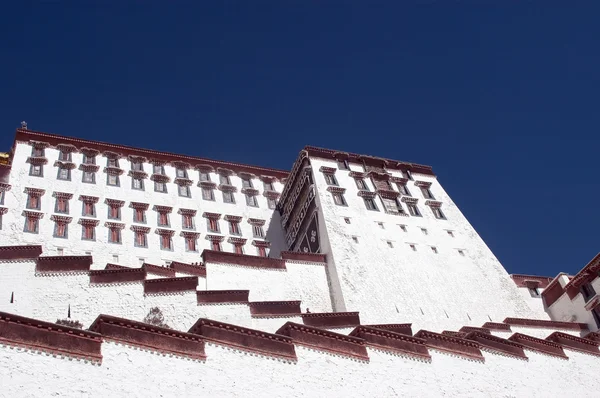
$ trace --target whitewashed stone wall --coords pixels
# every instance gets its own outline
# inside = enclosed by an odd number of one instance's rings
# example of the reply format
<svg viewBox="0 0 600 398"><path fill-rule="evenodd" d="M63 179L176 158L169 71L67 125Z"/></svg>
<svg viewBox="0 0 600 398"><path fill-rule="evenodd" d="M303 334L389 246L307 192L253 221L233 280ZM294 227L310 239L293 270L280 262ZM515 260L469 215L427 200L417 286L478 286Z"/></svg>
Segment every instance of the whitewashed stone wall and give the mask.
<svg viewBox="0 0 600 398"><path fill-rule="evenodd" d="M484 352L486 363L472 362L437 352L432 352L432 363L426 363L412 360L369 349L370 363L357 362L296 346L298 361L293 364L246 354L211 344L206 345L207 362L194 362L175 357L163 356L108 342L102 346L103 361L100 367L76 361L20 351L0 345L0 375L3 396L33 397L46 396L91 397L103 396L120 397L195 397L208 395L218 397L321 397L342 396L355 397L374 396L397 397L518 397L541 396L593 396L600 386L597 376L597 357L568 350L569 361L526 350L528 362Z"/></svg>
<svg viewBox="0 0 600 398"><path fill-rule="evenodd" d="M177 185L173 183L176 176L176 168L165 164L165 174L171 178L167 193L155 193L153 181L145 179L145 191L131 189L131 177L126 176L132 165L127 159L119 159L119 167L125 171L120 177L120 187L108 186L104 169L107 159L101 155L96 156L96 163L101 168L96 174L96 184L82 183L82 171L75 169L71 171L71 181L57 180L58 168L53 166L59 155L59 151L52 148L45 148L45 156L49 162L44 167L44 177L30 176L27 159L31 154L31 145L18 143L15 149L10 178L11 189L6 195L4 206L10 210L3 217L0 238L1 245L43 244L45 255L57 255L61 250L64 255L78 255L92 253L95 260L94 268L102 268L108 262L135 267L143 260L160 266L167 261L200 262L199 252L210 247L210 242L206 240L207 220L201 216L205 212L210 212L244 217L240 224L243 236L248 239L244 249L247 254L256 254L256 249L252 244L252 226L246 221L250 218L266 220L264 228L267 240L271 242L270 256L278 257L285 245L278 212L268 208L267 200L263 195L263 182L253 178L253 185L261 192L257 196L259 208L247 206L244 195L240 192L242 187L241 177L230 176L232 184L238 188L235 204L223 203L221 190L215 189L215 201L202 200L201 188L197 187L199 177L198 170L188 169L188 177L195 182L191 187L191 198L181 197L177 191ZM25 218L21 214L26 208L27 195L23 192L26 187L45 189L45 194L41 199L41 211L44 215L38 234L24 233ZM49 219L54 212L55 200L52 196L53 192L73 193L68 216L74 218L68 228L68 239L53 238L54 222ZM95 210L100 224L96 228L96 241L81 240L81 226L77 224L82 212L82 202L78 200L79 195L100 197ZM148 237L148 248L134 247L134 233L129 229L133 222L133 209L128 207L131 202L148 203L147 224L134 224L152 227ZM170 214L171 229L175 231L173 239L174 251L160 250L159 236L154 233L157 226L157 213L151 209L155 205L172 206L174 211ZM178 236L181 230L181 215L176 213L180 208L197 210L195 221L196 232L201 233L198 243L198 252L186 252L183 237ZM123 222L127 226L122 232L122 244L108 243L108 229L103 225L107 221ZM121 211L121 221L108 220L108 206L104 202L106 198L126 201ZM233 247L227 242L228 224L221 218L220 227L225 239L222 245L224 251L233 252ZM72 153L72 161L79 166L84 158L81 153ZM143 168L148 175L152 175L152 164L146 163ZM275 191L281 192L283 185L279 182L274 182ZM218 174L211 172L211 180L219 184Z"/></svg>
<svg viewBox="0 0 600 398"><path fill-rule="evenodd" d="M335 162L317 158L310 158L322 216L325 222L326 237L321 235L331 253L329 268L334 266L346 311L360 311L362 323L414 323L413 329L456 329L466 325L480 326L487 321L501 322L507 316L528 318L549 319L541 303L537 310L527 303L505 270L433 176L414 174L414 179L433 183L430 189L437 201L443 202L442 209L448 220L437 220L425 202L420 189L411 180L407 183L412 196L419 199L418 204L422 217L403 217L384 213L382 202L377 202L380 211L369 211L360 197L354 179L348 175L348 171L338 170L335 174L340 187L346 188L345 198L348 206L335 206L323 175L319 170L321 166L338 168ZM351 164L352 171L363 171L361 166ZM403 232L398 224L405 224L408 232ZM408 244L415 244L417 251L412 251ZM432 251L431 246L437 247L437 255ZM388 246L387 241L393 242L393 249ZM447 230L453 231L454 237L448 235ZM399 173L392 171L392 175L402 177ZM352 236L357 236L358 244L353 241ZM458 249L463 250L465 257L459 254ZM421 231L422 227L428 231L426 235ZM350 219L350 225L345 222L345 217ZM372 191L374 185L367 181ZM377 223L383 222L383 230Z"/></svg>

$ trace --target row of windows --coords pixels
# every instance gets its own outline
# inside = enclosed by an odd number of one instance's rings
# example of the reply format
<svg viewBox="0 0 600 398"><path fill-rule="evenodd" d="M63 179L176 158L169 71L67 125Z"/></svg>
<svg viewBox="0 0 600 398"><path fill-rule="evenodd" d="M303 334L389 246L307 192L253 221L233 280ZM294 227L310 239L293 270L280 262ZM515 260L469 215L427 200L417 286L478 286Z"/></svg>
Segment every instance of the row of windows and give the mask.
<svg viewBox="0 0 600 398"><path fill-rule="evenodd" d="M387 198L379 196L386 212L394 214L406 215L407 214L399 200L396 198ZM372 211L380 211L374 197L363 197L363 199L366 209ZM421 211L416 203L405 203L408 210L408 214L415 217L421 217L422 215ZM347 203L344 197L344 194L336 192L332 192L332 197L335 204L339 206L347 206ZM435 218L445 220L446 216L439 207L434 207L430 207Z"/></svg>
<svg viewBox="0 0 600 398"><path fill-rule="evenodd" d="M362 191L370 191L368 184L362 178L354 177L355 183L358 189ZM328 173L324 173L324 175L327 185L332 186L339 186L337 179L334 174ZM412 195L408 187L404 184L397 183L398 192L402 195L412 197ZM435 200L435 198L432 193L428 187L422 186L420 189L424 198L426 199ZM387 188L392 191L394 191L394 187L390 181L383 181L380 183L385 183Z"/></svg>
<svg viewBox="0 0 600 398"><path fill-rule="evenodd" d="M337 166L339 170L346 170L350 171L350 166L348 161L346 160L338 160L337 162ZM409 180L413 180L413 178L412 173L408 170L399 170L403 177L408 179ZM361 165L364 172L368 171L367 170L364 165Z"/></svg>
<svg viewBox="0 0 600 398"><path fill-rule="evenodd" d="M418 251L417 246L419 246L415 243L406 243L411 250L412 251ZM435 254L439 254L439 249L435 246L428 246L433 253ZM458 254L462 256L466 256L465 250L463 249L456 249ZM394 242L389 240L385 242L389 248L394 248ZM357 236L352 236L352 238L353 242L358 244L359 242L359 237Z"/></svg>

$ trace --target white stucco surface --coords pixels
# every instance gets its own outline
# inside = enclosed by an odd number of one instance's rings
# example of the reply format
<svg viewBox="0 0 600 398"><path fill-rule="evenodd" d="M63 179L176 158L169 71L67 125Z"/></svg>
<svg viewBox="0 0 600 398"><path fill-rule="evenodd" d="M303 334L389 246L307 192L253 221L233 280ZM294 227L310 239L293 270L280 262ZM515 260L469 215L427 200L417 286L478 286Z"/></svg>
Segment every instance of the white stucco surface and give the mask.
<svg viewBox="0 0 600 398"><path fill-rule="evenodd" d="M99 367L74 360L55 358L0 346L0 375L3 396L35 397L42 396L95 397L99 396L166 397L186 397L209 395L219 397L325 397L338 396L361 397L368 395L386 396L453 397L503 397L592 395L600 386L597 376L597 357L570 351L568 361L528 351L529 361L485 353L485 363L472 362L434 351L431 363L420 362L369 349L370 363L362 363L297 346L298 363L287 363L268 358L253 356L211 344L206 345L207 362L188 361L177 357L163 356L108 342L102 346L103 362Z"/></svg>

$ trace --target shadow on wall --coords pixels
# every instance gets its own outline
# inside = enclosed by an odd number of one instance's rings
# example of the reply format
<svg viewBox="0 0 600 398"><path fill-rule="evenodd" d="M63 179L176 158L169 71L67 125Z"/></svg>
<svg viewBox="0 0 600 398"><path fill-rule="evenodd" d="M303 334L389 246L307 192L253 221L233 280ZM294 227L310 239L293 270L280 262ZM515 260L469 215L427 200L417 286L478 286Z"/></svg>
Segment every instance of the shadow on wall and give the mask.
<svg viewBox="0 0 600 398"><path fill-rule="evenodd" d="M269 225L266 226L266 240L271 243L269 257L274 258L279 258L281 251L285 251L288 250L287 246L285 242L284 232L281 223L281 217L279 211L275 210L271 219Z"/></svg>

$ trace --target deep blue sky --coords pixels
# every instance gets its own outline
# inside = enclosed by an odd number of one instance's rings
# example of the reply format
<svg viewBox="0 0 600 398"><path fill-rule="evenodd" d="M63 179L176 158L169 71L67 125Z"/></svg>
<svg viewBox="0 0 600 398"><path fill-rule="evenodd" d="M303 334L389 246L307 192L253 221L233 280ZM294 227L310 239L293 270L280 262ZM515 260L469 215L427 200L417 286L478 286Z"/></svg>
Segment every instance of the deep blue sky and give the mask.
<svg viewBox="0 0 600 398"><path fill-rule="evenodd" d="M600 2L502 1L461 2L355 1L239 1L176 2L74 1L63 4L16 2L0 5L0 147L8 151L20 120L27 120L31 129L206 157L288 169L303 145L313 145L433 165L439 180L510 273L554 275L559 271L576 272L600 250L598 198L600 58Z"/></svg>

